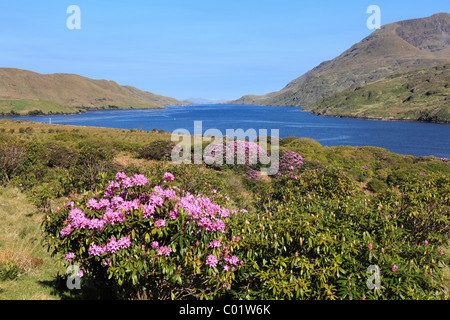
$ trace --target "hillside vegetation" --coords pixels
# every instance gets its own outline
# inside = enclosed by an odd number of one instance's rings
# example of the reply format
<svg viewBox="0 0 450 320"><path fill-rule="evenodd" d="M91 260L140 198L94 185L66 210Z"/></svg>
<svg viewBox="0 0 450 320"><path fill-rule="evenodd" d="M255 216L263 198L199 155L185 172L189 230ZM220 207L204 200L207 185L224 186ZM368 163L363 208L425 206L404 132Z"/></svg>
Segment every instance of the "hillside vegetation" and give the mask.
<svg viewBox="0 0 450 320"><path fill-rule="evenodd" d="M439 122L450 122L450 63L440 66L399 73L381 79L370 83L356 86L310 104L306 109L318 115L331 116L346 116L362 118L385 119L398 119Z"/></svg>
<svg viewBox="0 0 450 320"><path fill-rule="evenodd" d="M158 95L129 86L122 86L113 81L91 79L73 74L41 74L26 70L7 68L0 68L0 113L4 115L11 114L36 114L75 113L93 109L142 108L162 108L166 105L181 105L186 104L175 99Z"/></svg>
<svg viewBox="0 0 450 320"><path fill-rule="evenodd" d="M44 124L22 121L0 120L0 208L0 298L20 297L27 299L90 299L94 298L125 299L448 299L448 250L450 223L450 165L448 159L399 155L378 147L322 146L312 139L289 137L280 140L279 174L267 177L258 174L261 165L174 164L169 159L174 146L168 133ZM66 284L66 268L73 263L82 269L81 290L70 290ZM380 288L367 287L369 265L379 266ZM255 143L238 141L248 150ZM201 148L206 151L210 146L206 143Z"/></svg>

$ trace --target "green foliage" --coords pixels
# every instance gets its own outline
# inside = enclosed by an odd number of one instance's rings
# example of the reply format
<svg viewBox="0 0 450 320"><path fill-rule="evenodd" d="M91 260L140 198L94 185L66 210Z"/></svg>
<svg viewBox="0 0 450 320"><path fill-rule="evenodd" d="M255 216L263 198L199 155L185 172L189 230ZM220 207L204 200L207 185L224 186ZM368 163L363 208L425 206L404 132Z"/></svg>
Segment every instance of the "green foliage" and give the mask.
<svg viewBox="0 0 450 320"><path fill-rule="evenodd" d="M374 178L370 180L367 185L367 188L373 192L377 193L381 193L385 191L388 186L387 183L382 180L378 178Z"/></svg>
<svg viewBox="0 0 450 320"><path fill-rule="evenodd" d="M0 180L8 182L12 178L16 175L19 174L26 160L26 149L20 143L10 142L6 142L1 144L0 145Z"/></svg>
<svg viewBox="0 0 450 320"><path fill-rule="evenodd" d="M404 223L402 214L398 213L399 208L389 202L370 201L362 196L353 197L346 190L328 195L320 192L319 184L313 183L314 188L299 192L290 192L293 186L287 185L288 192L278 199L270 211L256 213L236 219L232 228L233 235L241 238L239 253L245 254L245 265L237 277L236 297L248 299L434 299L445 297L446 293L443 287L443 276L440 267L445 261L438 245L440 243L431 239L427 242L414 240L414 236ZM377 265L381 271L381 289L369 289L366 284L370 275L366 271L370 265ZM341 182L334 185L339 187L347 184ZM331 184L323 179L327 188ZM331 173L330 178L336 177ZM303 188L293 189L299 191Z"/></svg>
<svg viewBox="0 0 450 320"><path fill-rule="evenodd" d="M65 260L81 266L85 278L105 282L120 298L141 297L158 299L179 298L211 299L223 296L234 279L234 270L240 267L233 252L239 241L234 238L229 238L224 225L229 216L229 212L211 202L221 197L214 192L210 198L200 197L196 198L180 189L177 182L166 181L163 187L148 184L145 177L137 174L129 181L120 172L104 191L103 196L88 197L77 203L68 203L64 209L54 211L45 216L42 225L47 242L56 253L65 255ZM212 255L217 262L213 264L208 262Z"/></svg>
<svg viewBox="0 0 450 320"><path fill-rule="evenodd" d="M421 175L414 178L401 185L400 189L402 193L398 216L404 220L404 225L410 232L410 242L419 243L426 241L441 245L445 245L449 243L450 225L450 175L434 174L432 173L428 175Z"/></svg>
<svg viewBox="0 0 450 320"><path fill-rule="evenodd" d="M13 280L14 280L19 276L20 272L20 267L16 264L12 262L8 261L0 264L0 281Z"/></svg>
<svg viewBox="0 0 450 320"><path fill-rule="evenodd" d="M156 140L147 145L142 147L137 150L137 156L144 159L151 160L159 160L168 159L171 155L172 150L175 146L175 143L165 140Z"/></svg>

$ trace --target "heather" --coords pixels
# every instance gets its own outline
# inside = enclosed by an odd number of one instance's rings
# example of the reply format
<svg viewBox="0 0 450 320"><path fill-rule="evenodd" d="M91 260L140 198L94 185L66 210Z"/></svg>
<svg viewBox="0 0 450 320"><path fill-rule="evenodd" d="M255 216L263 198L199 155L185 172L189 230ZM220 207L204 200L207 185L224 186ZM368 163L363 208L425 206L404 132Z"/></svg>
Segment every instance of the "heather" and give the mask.
<svg viewBox="0 0 450 320"><path fill-rule="evenodd" d="M395 154L381 148L344 146L326 147L311 139L290 137L279 140L279 174L264 177L259 171L265 165L251 157L253 149L271 154L273 145L264 146L252 141L232 142L233 151L241 144L243 162L237 163L237 155L228 165L222 151L227 150L225 145L205 143L202 150L222 157L224 166L205 161L198 164L173 164L167 157L165 148L158 149L161 160L139 157L139 149L163 139L169 145L170 135L153 132L48 125L2 120L5 132L0 134L1 189L12 193L14 189L26 200L28 213L21 215L21 221L32 218L39 221L33 230L39 229L39 258L36 252L27 252L30 261L50 261L60 263L60 267L49 266L48 262L29 264L28 269L4 252L13 252L11 244L0 239L0 285L5 294L18 283L46 270L46 283L58 298L174 299L447 299L449 280L448 261L450 172L448 159ZM81 290L68 290L66 268L71 265L80 266ZM372 274L367 272L368 266L379 266L381 288L369 288L366 283ZM7 225L19 228L7 238L29 239L31 227L26 229L18 221ZM53 256L43 259L47 248Z"/></svg>

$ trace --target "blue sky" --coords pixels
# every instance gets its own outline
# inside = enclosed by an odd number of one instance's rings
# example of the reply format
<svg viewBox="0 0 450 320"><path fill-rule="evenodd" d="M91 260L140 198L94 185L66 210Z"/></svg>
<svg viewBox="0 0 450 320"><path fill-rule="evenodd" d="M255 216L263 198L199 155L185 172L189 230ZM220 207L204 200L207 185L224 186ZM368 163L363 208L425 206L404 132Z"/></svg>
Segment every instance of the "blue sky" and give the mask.
<svg viewBox="0 0 450 320"><path fill-rule="evenodd" d="M214 99L235 99L245 94L263 94L282 89L286 84L314 67L323 61L332 59L351 46L373 32L366 27L366 22L370 15L366 13L367 6L374 4L381 8L381 25L401 20L425 17L438 12L450 12L449 0L427 1L397 1L365 0L343 1L238 0L164 0L130 1L116 0L102 1L67 0L44 1L5 0L0 3L0 67L10 67L30 70L41 73L74 73L91 78L113 80L122 85L131 85L144 90L181 99L200 97ZM81 30L70 30L66 27L67 9L71 5L78 5L81 10Z"/></svg>

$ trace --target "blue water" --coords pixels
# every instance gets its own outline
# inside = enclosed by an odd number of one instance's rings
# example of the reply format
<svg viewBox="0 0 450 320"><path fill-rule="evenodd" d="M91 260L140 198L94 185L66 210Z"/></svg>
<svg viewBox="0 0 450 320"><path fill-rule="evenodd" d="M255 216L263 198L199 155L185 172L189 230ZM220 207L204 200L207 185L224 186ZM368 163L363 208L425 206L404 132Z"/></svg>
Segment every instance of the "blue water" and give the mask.
<svg viewBox="0 0 450 320"><path fill-rule="evenodd" d="M154 128L168 132L183 128L193 134L195 129L204 131L214 128L219 130L225 135L227 129L254 129L258 131L265 128L270 136L272 129L278 129L280 138L288 136L307 137L315 139L324 146L349 145L354 146L377 146L385 148L393 152L418 156L432 155L445 158L450 157L450 124L442 124L395 121L379 121L315 116L306 112L302 112L299 108L244 105L197 105L193 106L170 106L165 109L91 111L83 114L51 116L51 124L60 124L116 128L150 130ZM13 117L8 119L17 119L49 123L50 116L39 116L37 117ZM202 127L194 127L194 121L202 121Z"/></svg>

